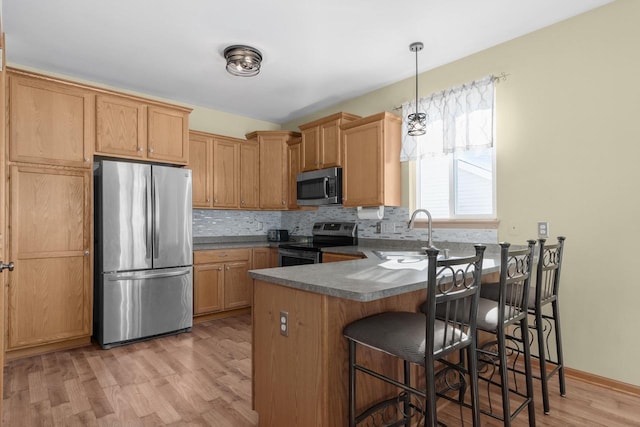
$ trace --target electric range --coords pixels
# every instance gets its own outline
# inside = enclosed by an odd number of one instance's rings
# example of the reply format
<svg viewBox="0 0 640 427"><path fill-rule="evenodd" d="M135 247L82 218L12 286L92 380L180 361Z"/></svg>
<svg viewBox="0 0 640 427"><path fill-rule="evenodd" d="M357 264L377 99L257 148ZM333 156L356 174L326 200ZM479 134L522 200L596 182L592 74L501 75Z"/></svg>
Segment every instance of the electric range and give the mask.
<svg viewBox="0 0 640 427"><path fill-rule="evenodd" d="M312 235L312 241L306 242L293 242L279 245L279 266L288 266L310 264L318 263L322 262L322 249L328 247L357 245L357 224L354 222L318 222L313 224Z"/></svg>

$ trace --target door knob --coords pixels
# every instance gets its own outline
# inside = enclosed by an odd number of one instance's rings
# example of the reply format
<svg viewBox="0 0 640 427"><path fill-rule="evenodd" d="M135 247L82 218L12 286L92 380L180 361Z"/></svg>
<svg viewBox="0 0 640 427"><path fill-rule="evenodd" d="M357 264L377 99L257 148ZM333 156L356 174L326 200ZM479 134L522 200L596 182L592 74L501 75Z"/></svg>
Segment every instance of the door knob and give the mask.
<svg viewBox="0 0 640 427"><path fill-rule="evenodd" d="M7 269L10 271L13 271L14 269L14 263L12 262L8 262L10 263L6 264L1 261L0 262L0 271L4 271L2 270Z"/></svg>

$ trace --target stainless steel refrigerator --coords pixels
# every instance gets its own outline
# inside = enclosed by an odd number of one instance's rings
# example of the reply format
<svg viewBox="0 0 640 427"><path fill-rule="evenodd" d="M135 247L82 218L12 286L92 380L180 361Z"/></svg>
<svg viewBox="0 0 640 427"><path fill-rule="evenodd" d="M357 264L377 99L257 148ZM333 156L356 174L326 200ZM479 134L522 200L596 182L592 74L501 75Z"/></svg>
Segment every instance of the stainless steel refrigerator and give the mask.
<svg viewBox="0 0 640 427"><path fill-rule="evenodd" d="M191 171L182 168L127 162L101 160L94 166L95 206L95 239L94 336L103 349L155 336L182 332L192 328L193 303L192 270L192 194Z"/></svg>

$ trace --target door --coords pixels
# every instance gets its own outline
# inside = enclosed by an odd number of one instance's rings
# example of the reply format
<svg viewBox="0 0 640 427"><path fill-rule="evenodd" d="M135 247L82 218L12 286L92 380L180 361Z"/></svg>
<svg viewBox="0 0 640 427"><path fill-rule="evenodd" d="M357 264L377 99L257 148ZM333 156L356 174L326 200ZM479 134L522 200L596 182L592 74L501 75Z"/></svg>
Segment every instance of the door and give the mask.
<svg viewBox="0 0 640 427"><path fill-rule="evenodd" d="M153 268L161 268L192 265L192 177L191 170L179 168L153 165L152 169L153 241Z"/></svg>
<svg viewBox="0 0 640 427"><path fill-rule="evenodd" d="M213 169L212 164L213 160L212 153L212 142L211 138L190 132L189 143L189 162L188 167L192 172L192 195L193 207L211 207L212 203L212 199Z"/></svg>
<svg viewBox="0 0 640 427"><path fill-rule="evenodd" d="M223 310L224 284L224 264L202 264L194 266L194 315L200 315Z"/></svg>
<svg viewBox="0 0 640 427"><path fill-rule="evenodd" d="M224 277L224 305L225 309L230 309L251 306L252 286L252 280L248 277L249 261L238 261L236 262L230 262L225 264Z"/></svg>
<svg viewBox="0 0 640 427"><path fill-rule="evenodd" d="M188 112L171 108L164 108L157 106L150 106L147 108L148 114L148 126L147 130L148 138L148 150L147 157L152 160L165 161L174 163L187 164L189 158L188 151Z"/></svg>
<svg viewBox="0 0 640 427"><path fill-rule="evenodd" d="M171 332L191 327L193 314L192 267L184 267L173 269L104 274L101 299L103 312L100 321L102 327L100 343L105 347L113 343Z"/></svg>
<svg viewBox="0 0 640 427"><path fill-rule="evenodd" d="M240 158L240 141L228 139L214 137L213 142L213 207L222 208L239 208L239 186L240 176L239 172Z"/></svg>
<svg viewBox="0 0 640 427"><path fill-rule="evenodd" d="M98 222L97 226L100 249L97 268L101 272L123 271L147 269L152 268L151 215L151 168L147 165L126 162L102 161L95 178L98 184L97 205Z"/></svg>

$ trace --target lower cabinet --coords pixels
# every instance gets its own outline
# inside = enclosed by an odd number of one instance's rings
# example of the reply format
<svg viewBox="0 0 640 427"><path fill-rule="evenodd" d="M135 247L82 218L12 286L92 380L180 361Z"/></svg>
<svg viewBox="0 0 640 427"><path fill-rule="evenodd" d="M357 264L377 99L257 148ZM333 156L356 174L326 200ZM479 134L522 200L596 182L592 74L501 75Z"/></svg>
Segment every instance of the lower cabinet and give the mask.
<svg viewBox="0 0 640 427"><path fill-rule="evenodd" d="M201 320L208 320L203 316L214 317L224 317L225 312L233 313L239 309L245 309L252 306L253 282L247 273L251 269L273 268L278 266L278 249L266 247L251 248L204 250L194 252L194 279L193 283L194 291L194 317L201 317Z"/></svg>
<svg viewBox="0 0 640 427"><path fill-rule="evenodd" d="M252 283L248 275L251 258L251 248L245 249L213 250L194 251L194 316L197 316L229 310L248 307L251 305Z"/></svg>

